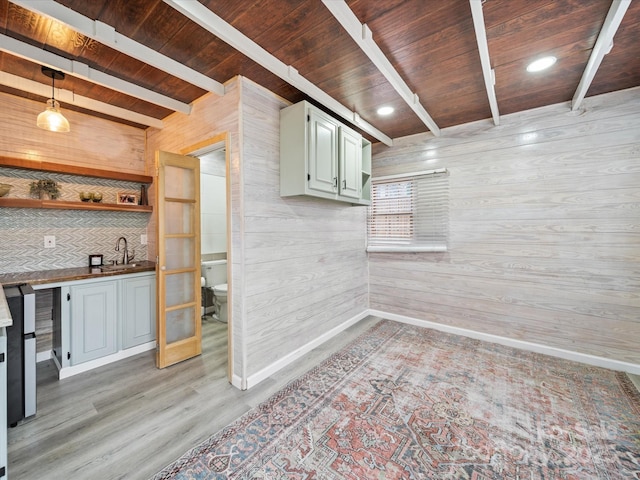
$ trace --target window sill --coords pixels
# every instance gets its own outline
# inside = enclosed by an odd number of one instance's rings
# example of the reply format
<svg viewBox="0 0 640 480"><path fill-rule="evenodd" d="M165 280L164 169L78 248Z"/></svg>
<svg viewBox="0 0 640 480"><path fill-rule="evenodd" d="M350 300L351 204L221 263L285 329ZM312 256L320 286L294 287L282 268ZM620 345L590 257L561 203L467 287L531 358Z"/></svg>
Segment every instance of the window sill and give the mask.
<svg viewBox="0 0 640 480"><path fill-rule="evenodd" d="M366 251L372 253L436 253L447 252L447 246L368 246Z"/></svg>

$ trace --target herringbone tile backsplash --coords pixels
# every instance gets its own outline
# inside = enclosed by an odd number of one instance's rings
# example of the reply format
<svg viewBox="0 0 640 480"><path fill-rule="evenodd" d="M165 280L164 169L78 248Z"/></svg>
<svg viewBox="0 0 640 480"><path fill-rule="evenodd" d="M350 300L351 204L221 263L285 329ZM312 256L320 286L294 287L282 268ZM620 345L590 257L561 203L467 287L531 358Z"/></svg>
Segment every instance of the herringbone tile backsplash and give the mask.
<svg viewBox="0 0 640 480"><path fill-rule="evenodd" d="M0 208L0 273L22 272L87 266L89 254L103 254L105 262L119 258L115 248L117 239L123 235L127 240L130 250L135 250L135 260L147 260L147 247L140 244L140 236L147 233L149 214L136 212L9 208ZM0 182L13 184L9 197L29 199L29 183L35 179L46 177L57 181L61 187L61 201L79 201L79 191L99 192L103 194L103 203L115 203L116 192L139 194L139 184L135 183L58 174L46 174L24 170L1 168L0 173ZM55 235L56 248L44 249L44 235Z"/></svg>
<svg viewBox="0 0 640 480"><path fill-rule="evenodd" d="M0 257L0 273L7 273L87 266L89 254L103 254L105 262L118 258L119 253L115 251L116 241L121 235L127 239L129 250L134 249L136 260L147 260L147 246L140 245L140 236L145 233L149 214L128 212L59 210L46 210L11 208L0 209L0 232L2 232L2 253ZM44 235L55 235L56 248L44 249Z"/></svg>

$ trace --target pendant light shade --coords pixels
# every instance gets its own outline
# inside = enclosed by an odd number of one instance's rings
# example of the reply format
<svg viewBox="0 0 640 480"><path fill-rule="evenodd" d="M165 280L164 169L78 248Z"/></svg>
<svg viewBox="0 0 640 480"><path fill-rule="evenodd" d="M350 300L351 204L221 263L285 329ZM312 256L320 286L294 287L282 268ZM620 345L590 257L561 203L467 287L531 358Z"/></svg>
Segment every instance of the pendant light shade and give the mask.
<svg viewBox="0 0 640 480"><path fill-rule="evenodd" d="M37 116L37 126L46 130L57 132L70 132L70 125L68 121L59 110L60 104L54 99L55 87L55 79L61 80L65 77L63 72L57 71L47 67L42 67L42 73L46 76L52 79L52 98L48 99L46 109Z"/></svg>

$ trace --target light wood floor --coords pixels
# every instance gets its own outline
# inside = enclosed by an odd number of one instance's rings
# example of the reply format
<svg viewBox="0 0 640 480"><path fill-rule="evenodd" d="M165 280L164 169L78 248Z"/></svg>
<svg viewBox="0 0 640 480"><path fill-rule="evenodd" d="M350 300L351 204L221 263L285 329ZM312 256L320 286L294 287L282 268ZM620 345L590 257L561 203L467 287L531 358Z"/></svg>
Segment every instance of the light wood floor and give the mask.
<svg viewBox="0 0 640 480"><path fill-rule="evenodd" d="M73 480L146 479L183 454L311 368L379 321L378 317L368 317L250 390L243 392L231 386L227 380L226 324L207 320L203 325L203 355L163 370L155 369L152 351L92 371L59 381L52 361L38 363L38 411L35 417L8 431L9 479L14 480L55 479Z"/></svg>

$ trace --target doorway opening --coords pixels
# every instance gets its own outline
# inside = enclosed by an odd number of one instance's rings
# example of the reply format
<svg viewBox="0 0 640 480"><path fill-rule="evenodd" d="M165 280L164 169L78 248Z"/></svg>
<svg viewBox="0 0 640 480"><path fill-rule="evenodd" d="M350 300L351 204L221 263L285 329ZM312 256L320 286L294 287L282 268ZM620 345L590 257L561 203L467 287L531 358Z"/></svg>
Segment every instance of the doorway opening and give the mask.
<svg viewBox="0 0 640 480"><path fill-rule="evenodd" d="M200 159L201 250L202 316L203 350L224 348L221 342L222 338L226 339L229 381L231 381L232 338L231 291L232 255L230 237L230 208L229 153L226 135L220 135L192 147L183 149L183 154Z"/></svg>

